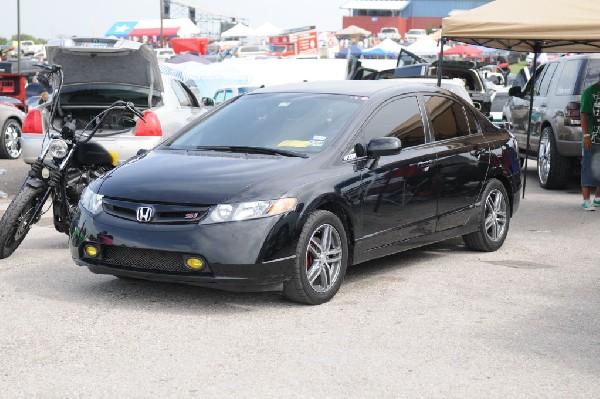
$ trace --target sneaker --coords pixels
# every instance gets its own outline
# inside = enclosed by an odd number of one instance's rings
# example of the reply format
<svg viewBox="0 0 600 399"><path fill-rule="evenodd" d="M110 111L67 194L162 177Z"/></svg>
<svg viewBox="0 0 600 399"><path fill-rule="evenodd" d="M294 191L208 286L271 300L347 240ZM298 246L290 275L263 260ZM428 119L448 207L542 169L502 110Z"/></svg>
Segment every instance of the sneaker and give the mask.
<svg viewBox="0 0 600 399"><path fill-rule="evenodd" d="M589 199L588 200L584 200L582 204L581 203L581 208L586 211L595 211L594 205L592 203Z"/></svg>
<svg viewBox="0 0 600 399"><path fill-rule="evenodd" d="M600 207L600 198L595 198L592 203L594 207Z"/></svg>

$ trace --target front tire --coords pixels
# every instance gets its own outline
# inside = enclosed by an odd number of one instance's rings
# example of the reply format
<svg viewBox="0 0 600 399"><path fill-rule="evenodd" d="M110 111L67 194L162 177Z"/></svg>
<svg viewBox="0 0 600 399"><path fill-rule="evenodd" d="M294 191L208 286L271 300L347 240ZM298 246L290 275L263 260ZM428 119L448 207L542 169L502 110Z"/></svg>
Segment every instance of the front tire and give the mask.
<svg viewBox="0 0 600 399"><path fill-rule="evenodd" d="M34 188L24 185L16 195L9 205L0 222L0 259L6 258L14 252L22 242L35 220L34 210L38 203L42 200L43 194L43 189L39 188Z"/></svg>
<svg viewBox="0 0 600 399"><path fill-rule="evenodd" d="M346 272L348 257L348 248L346 232L343 225L337 216L330 212L321 210L317 210L309 216L301 232L297 245L293 277L290 281L285 282L283 288L283 295L286 299L296 302L313 305L321 304L327 302L336 294L340 287Z"/></svg>
<svg viewBox="0 0 600 399"><path fill-rule="evenodd" d="M8 119L4 124L0 133L0 158L9 159L17 159L21 154L21 145L20 141L21 133L21 127L18 121L14 119Z"/></svg>
<svg viewBox="0 0 600 399"><path fill-rule="evenodd" d="M510 206L506 190L502 183L496 179L491 179L488 184L482 197L483 201L481 209L481 220L479 223L478 230L462 237L464 242L469 249L484 252L493 252L500 248L505 240L508 232L510 221Z"/></svg>
<svg viewBox="0 0 600 399"><path fill-rule="evenodd" d="M540 139L538 154L538 175L540 186L545 189L562 189L567 185L571 172L571 158L561 156L558 152L555 138L551 127L548 126L543 129Z"/></svg>

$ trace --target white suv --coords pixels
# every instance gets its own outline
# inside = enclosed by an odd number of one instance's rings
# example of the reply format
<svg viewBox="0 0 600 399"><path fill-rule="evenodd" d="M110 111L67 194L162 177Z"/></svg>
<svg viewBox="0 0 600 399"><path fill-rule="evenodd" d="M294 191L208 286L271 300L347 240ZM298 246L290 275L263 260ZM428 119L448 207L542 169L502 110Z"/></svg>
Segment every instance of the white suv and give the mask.
<svg viewBox="0 0 600 399"><path fill-rule="evenodd" d="M384 39L389 38L393 40L400 40L401 36L397 28L393 27L382 27L378 35L378 38L383 40Z"/></svg>

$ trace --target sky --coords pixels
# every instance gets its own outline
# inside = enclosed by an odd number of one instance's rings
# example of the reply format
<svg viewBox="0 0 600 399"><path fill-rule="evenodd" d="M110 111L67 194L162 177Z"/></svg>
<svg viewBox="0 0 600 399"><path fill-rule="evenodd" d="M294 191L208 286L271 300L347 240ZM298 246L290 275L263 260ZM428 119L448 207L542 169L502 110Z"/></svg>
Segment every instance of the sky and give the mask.
<svg viewBox="0 0 600 399"><path fill-rule="evenodd" d="M103 36L116 21L135 21L143 19L160 19L160 0L20 0L21 33L33 35L38 38L48 39L63 36ZM196 4L223 11L249 20L250 27L255 28L267 21L283 29L312 25L316 25L319 30L338 30L342 28L342 16L348 15L348 11L338 8L349 0L220 0L216 1L190 0ZM17 0L2 0L2 21L0 25L0 37L7 38L17 33Z"/></svg>

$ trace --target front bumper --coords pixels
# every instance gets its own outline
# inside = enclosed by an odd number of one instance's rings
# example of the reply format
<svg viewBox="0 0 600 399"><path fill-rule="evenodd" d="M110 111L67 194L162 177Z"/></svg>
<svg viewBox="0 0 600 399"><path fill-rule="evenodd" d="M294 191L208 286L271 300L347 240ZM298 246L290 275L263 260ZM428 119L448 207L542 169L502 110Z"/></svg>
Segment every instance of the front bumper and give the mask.
<svg viewBox="0 0 600 399"><path fill-rule="evenodd" d="M104 213L94 216L80 210L74 220L71 228L70 245L71 254L76 264L86 266L94 273L130 277L150 280L207 286L233 290L261 289L265 287L279 284L291 278L295 257L295 246L291 227L295 218L289 216L257 219L240 222L206 225L191 224L179 225L160 225L146 224L120 219ZM201 259L206 265L198 270L192 270L186 266L186 260L191 257ZM99 250L96 257L87 256L83 248L91 244Z"/></svg>

